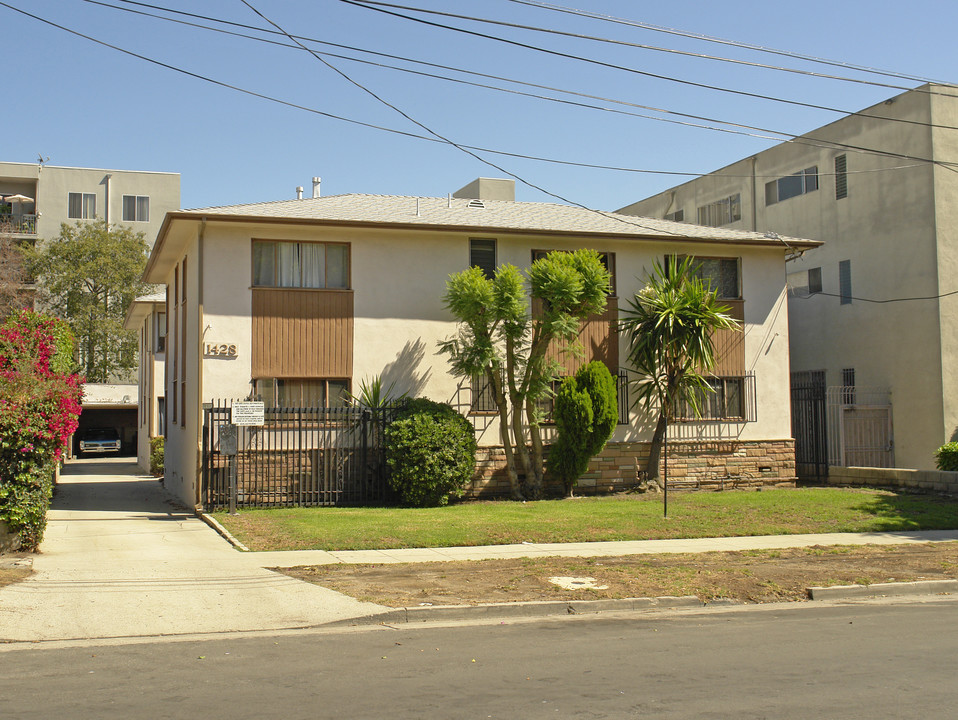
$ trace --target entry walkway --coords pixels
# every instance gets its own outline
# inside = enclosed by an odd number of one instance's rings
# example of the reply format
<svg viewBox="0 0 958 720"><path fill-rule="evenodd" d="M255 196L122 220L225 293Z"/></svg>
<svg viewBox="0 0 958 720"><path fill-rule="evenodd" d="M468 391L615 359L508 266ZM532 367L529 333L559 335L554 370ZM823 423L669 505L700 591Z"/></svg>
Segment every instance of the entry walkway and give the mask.
<svg viewBox="0 0 958 720"><path fill-rule="evenodd" d="M81 460L67 465L56 494L40 554L33 556L34 575L22 582L0 589L0 641L34 641L208 633L304 627L381 612L386 609L263 569L229 545L194 514L178 507L155 479L139 475L135 464L126 459Z"/></svg>

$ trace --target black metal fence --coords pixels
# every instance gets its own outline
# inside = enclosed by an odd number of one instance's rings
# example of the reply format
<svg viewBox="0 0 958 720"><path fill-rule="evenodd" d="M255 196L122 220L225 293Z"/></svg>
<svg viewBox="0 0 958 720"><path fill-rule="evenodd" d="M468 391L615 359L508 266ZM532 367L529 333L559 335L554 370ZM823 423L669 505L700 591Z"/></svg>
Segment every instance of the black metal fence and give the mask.
<svg viewBox="0 0 958 720"><path fill-rule="evenodd" d="M231 495L235 507L343 506L385 504L395 500L387 484L382 438L384 429L393 414L391 409L373 411L363 408L265 408L263 426L236 426L236 455L227 454L227 426L231 427L231 402L221 401L205 405L202 444L202 484L204 505L207 511L231 507Z"/></svg>
<svg viewBox="0 0 958 720"><path fill-rule="evenodd" d="M802 480L811 481L822 481L828 477L828 450L826 408L826 390L824 372L793 372L791 384L791 417L792 431L795 442L796 475Z"/></svg>

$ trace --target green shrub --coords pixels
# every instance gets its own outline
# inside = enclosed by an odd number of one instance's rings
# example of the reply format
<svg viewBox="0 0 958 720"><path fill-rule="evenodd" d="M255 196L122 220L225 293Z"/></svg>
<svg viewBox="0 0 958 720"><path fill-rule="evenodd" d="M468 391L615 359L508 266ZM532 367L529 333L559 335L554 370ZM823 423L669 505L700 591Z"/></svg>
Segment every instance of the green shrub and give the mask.
<svg viewBox="0 0 958 720"><path fill-rule="evenodd" d="M417 507L425 507L447 505L450 496L461 497L475 470L476 439L471 424L451 406L421 398L404 401L396 417L385 429L385 447L390 486L399 494L404 504Z"/></svg>
<svg viewBox="0 0 958 720"><path fill-rule="evenodd" d="M554 419L557 429L557 438L550 449L549 471L563 481L566 494L570 494L579 477L587 471L590 460L602 450L614 431L618 417L616 384L604 362L594 361L580 368L575 375L564 380L555 399Z"/></svg>
<svg viewBox="0 0 958 720"><path fill-rule="evenodd" d="M946 471L958 471L958 442L950 442L941 446L935 453L936 461L936 465L939 470Z"/></svg>
<svg viewBox="0 0 958 720"><path fill-rule="evenodd" d="M150 473L155 477L162 477L164 474L164 453L165 439L162 435L157 437L151 438L150 443Z"/></svg>

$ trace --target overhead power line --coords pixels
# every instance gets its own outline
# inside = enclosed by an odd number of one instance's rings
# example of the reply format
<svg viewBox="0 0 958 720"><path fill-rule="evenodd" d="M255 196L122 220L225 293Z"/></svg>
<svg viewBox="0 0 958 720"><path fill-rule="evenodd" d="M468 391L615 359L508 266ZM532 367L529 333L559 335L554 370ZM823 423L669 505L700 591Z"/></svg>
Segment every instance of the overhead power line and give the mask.
<svg viewBox="0 0 958 720"><path fill-rule="evenodd" d="M538 26L497 20L454 13L383 2L379 0L357 0L365 4L389 7L516 29L608 44L700 59L800 75L804 76L872 86L903 91L912 90L911 86L902 85L837 75L757 62L645 44L598 36L560 30ZM933 90L927 90L930 94L956 96Z"/></svg>
<svg viewBox="0 0 958 720"><path fill-rule="evenodd" d="M617 17L611 15L571 8L537 0L506 0L509 2L572 15L605 21L661 33L750 50L763 53L796 59L813 63L853 70L865 73L918 82L951 85L956 83L921 76L886 70L784 50L711 36Z"/></svg>
<svg viewBox="0 0 958 720"><path fill-rule="evenodd" d="M502 82L655 112L675 117L661 117L499 87L357 58L335 53L321 52L326 57L331 57L460 84L552 102L655 121L778 142L788 141L813 147L842 150L919 162L932 162L948 167L948 162L833 141L814 139L783 131L595 95L419 60L298 35L294 35L295 40L348 50L360 53ZM83 0L90 4L228 35L288 48L301 50L302 46L178 19L131 8L121 7L99 0ZM630 172L643 172L657 174L696 176L709 173L691 173L625 168L544 158L463 145L473 150L560 164ZM285 36L279 31L197 14L133 0L118 0L123 3L273 35ZM720 127L674 118L683 118L729 126ZM905 169L911 165L886 169Z"/></svg>
<svg viewBox="0 0 958 720"><path fill-rule="evenodd" d="M736 89L665 75L538 46L498 36L436 22L404 14L386 8L396 8L428 14L448 15L448 13L372 0L340 0L340 2L425 25L486 39L542 53L674 83L762 100L845 115L864 117L898 123L945 129L958 130L958 126L944 125L902 118L880 116L808 102L801 101ZM475 18L468 18L479 22L493 22Z"/></svg>

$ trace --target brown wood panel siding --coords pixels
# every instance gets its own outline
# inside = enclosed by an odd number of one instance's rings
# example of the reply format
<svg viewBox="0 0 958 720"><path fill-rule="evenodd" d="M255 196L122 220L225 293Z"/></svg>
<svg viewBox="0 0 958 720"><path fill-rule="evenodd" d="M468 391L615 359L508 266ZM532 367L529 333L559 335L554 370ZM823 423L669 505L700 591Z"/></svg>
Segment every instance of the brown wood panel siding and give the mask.
<svg viewBox="0 0 958 720"><path fill-rule="evenodd" d="M743 376L745 372L744 313L744 301L721 299L718 304L729 307L728 314L740 323L740 328L733 330L719 330L714 333L713 340L716 359L714 374L718 376Z"/></svg>
<svg viewBox="0 0 958 720"><path fill-rule="evenodd" d="M353 363L353 326L354 312L352 291L334 291L268 288L252 290L252 374L254 378L351 378Z"/></svg>
<svg viewBox="0 0 958 720"><path fill-rule="evenodd" d="M582 322L576 342L581 346L585 353L584 358L565 351L568 347L568 343L552 342L546 354L547 360L556 360L562 368L560 375L565 376L574 374L579 367L594 360L599 360L606 364L613 376L617 373L619 365L619 349L617 325L618 319L618 298L610 295L607 299L607 306L605 312L591 316Z"/></svg>

